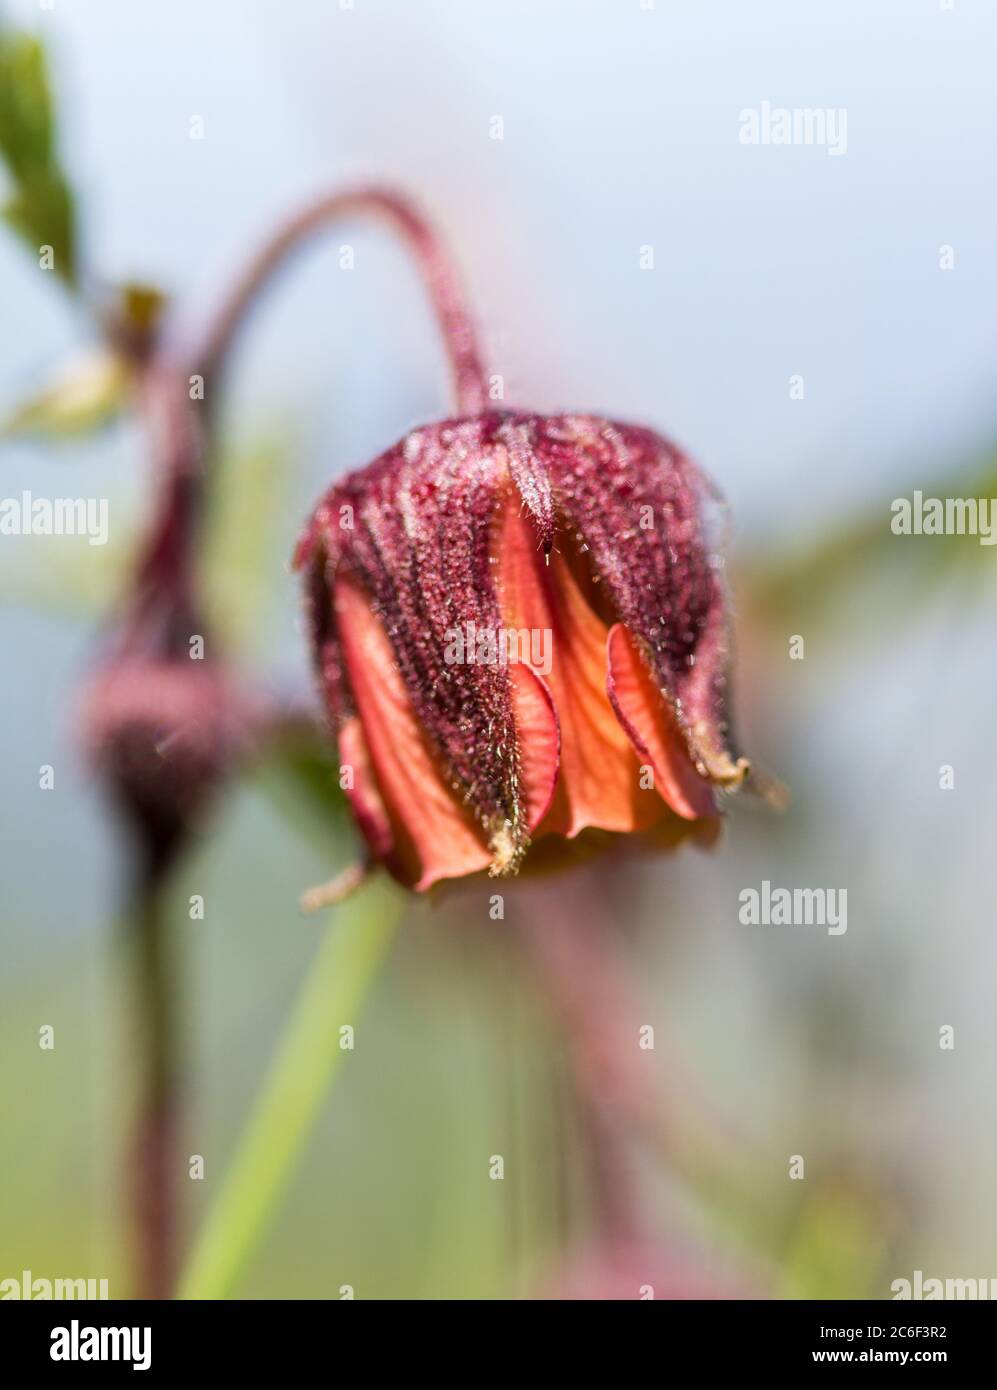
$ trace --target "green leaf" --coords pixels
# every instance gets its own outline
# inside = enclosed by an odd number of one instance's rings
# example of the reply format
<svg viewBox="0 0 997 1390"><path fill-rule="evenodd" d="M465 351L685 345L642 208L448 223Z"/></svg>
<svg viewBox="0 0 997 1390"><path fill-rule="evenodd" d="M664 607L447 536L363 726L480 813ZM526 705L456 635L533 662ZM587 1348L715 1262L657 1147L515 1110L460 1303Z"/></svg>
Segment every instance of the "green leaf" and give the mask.
<svg viewBox="0 0 997 1390"><path fill-rule="evenodd" d="M38 40L25 32L0 33L0 148L14 176L21 181L27 178L36 170L48 166L53 156L53 128L52 103L43 48Z"/></svg>
<svg viewBox="0 0 997 1390"><path fill-rule="evenodd" d="M9 170L12 188L0 211L11 228L23 239L37 256L43 247L52 247L52 268L69 286L77 283L73 195L57 158L54 137L54 110L44 51L38 40L24 33L0 31L0 153Z"/></svg>
<svg viewBox="0 0 997 1390"><path fill-rule="evenodd" d="M76 358L65 366L33 396L22 402L0 426L0 440L25 435L47 439L68 439L88 435L114 420L129 399L132 378L126 362L117 354L103 348Z"/></svg>

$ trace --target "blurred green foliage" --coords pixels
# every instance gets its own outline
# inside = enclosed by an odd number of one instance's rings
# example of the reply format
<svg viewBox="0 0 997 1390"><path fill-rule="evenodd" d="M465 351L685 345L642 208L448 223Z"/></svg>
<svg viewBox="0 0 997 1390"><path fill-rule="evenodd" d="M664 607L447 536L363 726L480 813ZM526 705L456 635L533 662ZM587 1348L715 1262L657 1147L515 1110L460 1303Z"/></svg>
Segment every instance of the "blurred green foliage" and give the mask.
<svg viewBox="0 0 997 1390"><path fill-rule="evenodd" d="M284 437L270 432L235 450L222 448L209 465L209 494L201 563L203 589L210 619L224 635L228 649L240 655L260 654L260 645L267 638L266 620L273 596L273 577L281 572L286 556L278 550L273 518L286 491L291 465L289 448Z"/></svg>
<svg viewBox="0 0 997 1390"><path fill-rule="evenodd" d="M45 381L40 390L19 403L6 419L0 422L0 440L25 437L39 440L72 442L89 435L109 424L118 417L129 397L131 374L125 361L119 354L99 348L61 366L50 380Z"/></svg>
<svg viewBox="0 0 997 1390"><path fill-rule="evenodd" d="M257 785L271 803L299 833L307 834L321 845L349 838L351 821L346 809L346 798L339 786L339 769L331 740L323 736L320 725L294 721L285 728L276 730L268 741L267 748L255 766Z"/></svg>
<svg viewBox="0 0 997 1390"><path fill-rule="evenodd" d="M39 40L20 32L0 31L0 152L7 166L12 186L2 207L2 216L37 256L42 246L52 246L54 254L53 269L67 285L75 286L78 273L74 201L72 192L57 155L54 110L46 56Z"/></svg>
<svg viewBox="0 0 997 1390"><path fill-rule="evenodd" d="M934 589L946 576L958 572L987 583L992 572L993 547L981 545L977 536L952 534L898 537L891 530L890 499L884 498L879 509L866 508L838 524L802 538L793 546L748 556L743 567L742 605L758 620L780 625L827 620L839 602L872 580L876 572L888 566L891 581L889 587L898 608L907 608L917 595ZM997 455L991 453L928 479L921 489L926 496L984 499L997 497ZM881 619L882 611L873 604L869 613Z"/></svg>

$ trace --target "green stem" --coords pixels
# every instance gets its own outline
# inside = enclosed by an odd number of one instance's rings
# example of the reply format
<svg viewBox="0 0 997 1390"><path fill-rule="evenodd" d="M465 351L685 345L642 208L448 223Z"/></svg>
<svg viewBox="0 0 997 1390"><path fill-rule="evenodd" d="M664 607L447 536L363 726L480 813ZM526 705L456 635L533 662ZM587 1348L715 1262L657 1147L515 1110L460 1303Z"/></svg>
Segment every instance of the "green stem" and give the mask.
<svg viewBox="0 0 997 1390"><path fill-rule="evenodd" d="M182 1299L218 1299L228 1296L275 1213L340 1064L349 1053L340 1048L340 1027L355 1024L400 916L400 899L380 886L373 886L336 911L334 922L327 928L280 1043L266 1073L230 1168L181 1278L177 1296Z"/></svg>

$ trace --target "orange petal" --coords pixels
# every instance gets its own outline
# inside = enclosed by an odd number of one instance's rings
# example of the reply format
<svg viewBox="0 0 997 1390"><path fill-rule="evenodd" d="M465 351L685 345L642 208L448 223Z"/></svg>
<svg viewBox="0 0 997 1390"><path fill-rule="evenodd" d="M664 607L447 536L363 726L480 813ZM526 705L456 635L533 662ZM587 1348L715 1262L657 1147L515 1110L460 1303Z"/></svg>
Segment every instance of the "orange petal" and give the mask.
<svg viewBox="0 0 997 1390"><path fill-rule="evenodd" d="M514 663L509 666L511 694L519 751L520 769L525 813L528 827L531 833L538 827L549 810L556 791L560 759L560 731L554 701L548 684L526 663Z"/></svg>
<svg viewBox="0 0 997 1390"><path fill-rule="evenodd" d="M659 798L639 785L639 765L628 738L614 714L606 692L606 626L593 611L563 555L554 554L545 566L532 525L515 500L502 509L495 541L500 603L505 626L551 632L551 670L546 675L560 724L561 744L560 775L552 804L539 833L558 832L573 838L588 826L623 832L650 825L662 815Z"/></svg>
<svg viewBox="0 0 997 1390"><path fill-rule="evenodd" d="M656 791L680 817L690 820L716 815L716 808L710 783L696 772L673 714L653 682L644 662L623 625L618 623L610 629L606 650L608 662L607 691L614 710L642 762L652 766Z"/></svg>
<svg viewBox="0 0 997 1390"><path fill-rule="evenodd" d="M352 770L352 785L347 789L346 794L356 819L375 857L382 860L390 858L394 849L394 836L389 816L378 788L361 722L358 716L352 715L345 720L339 730L338 743L341 763Z"/></svg>
<svg viewBox="0 0 997 1390"><path fill-rule="evenodd" d="M349 682L362 724L382 802L393 832L401 876L421 892L440 879L466 875L487 867L494 858L474 820L449 787L413 711L388 638L362 590L350 578L341 576L334 587L337 619Z"/></svg>

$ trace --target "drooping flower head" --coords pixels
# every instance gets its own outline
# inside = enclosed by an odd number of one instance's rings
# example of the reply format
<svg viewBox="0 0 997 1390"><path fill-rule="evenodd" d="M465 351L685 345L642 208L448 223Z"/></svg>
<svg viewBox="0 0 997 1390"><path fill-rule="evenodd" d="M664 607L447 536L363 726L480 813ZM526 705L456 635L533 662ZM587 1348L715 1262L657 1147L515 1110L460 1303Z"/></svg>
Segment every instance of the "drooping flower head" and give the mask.
<svg viewBox="0 0 997 1390"><path fill-rule="evenodd" d="M717 813L715 789L739 783L747 766L729 751L726 714L727 614L722 576L706 532L707 491L701 475L679 451L648 429L591 417L484 413L415 430L367 468L335 484L319 505L299 544L296 563L304 569L316 665L349 778L352 805L373 855L416 889L487 868L496 874L517 869L530 844L549 836L576 837L584 831L679 833L712 829Z"/></svg>
<svg viewBox="0 0 997 1390"><path fill-rule="evenodd" d="M332 198L309 214L309 228L326 216L375 209L395 224L419 258L451 356L458 406L455 418L414 430L371 464L336 483L322 498L298 544L315 666L340 753L349 798L372 858L416 890L479 871L510 873L552 843L634 832L667 843L688 834L711 839L718 821L717 791L743 781L748 765L731 750L727 713L728 617L721 565L710 534L711 488L683 452L649 429L584 414L546 416L489 408L472 326L438 242L411 209L391 193L365 190ZM249 302L252 280L233 299L222 342ZM259 262L267 270L283 252L280 246Z"/></svg>

